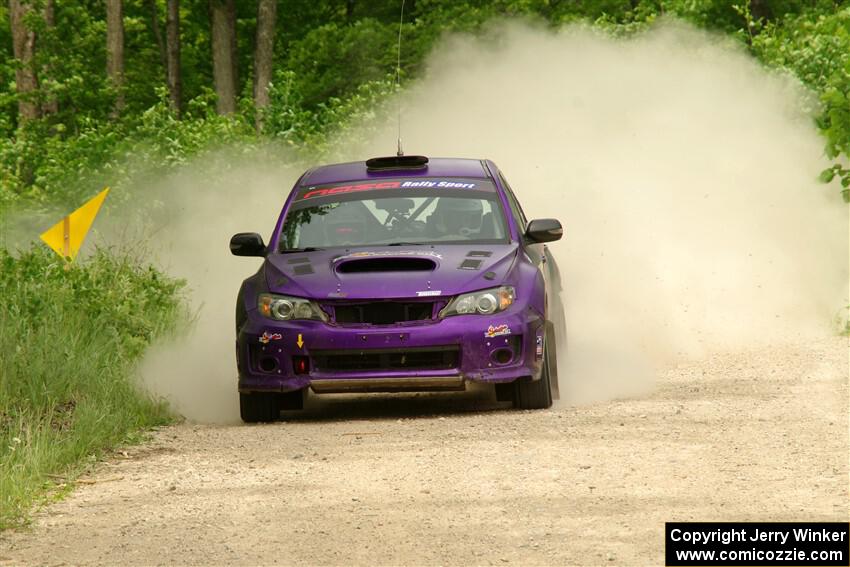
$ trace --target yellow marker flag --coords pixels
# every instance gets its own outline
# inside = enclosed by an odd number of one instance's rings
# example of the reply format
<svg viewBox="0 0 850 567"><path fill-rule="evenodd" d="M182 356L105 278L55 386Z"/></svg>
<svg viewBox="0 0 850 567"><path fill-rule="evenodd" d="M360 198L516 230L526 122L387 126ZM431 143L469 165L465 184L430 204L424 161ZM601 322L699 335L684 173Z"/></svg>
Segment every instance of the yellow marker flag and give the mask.
<svg viewBox="0 0 850 567"><path fill-rule="evenodd" d="M103 191L40 235L41 239L58 254L64 258L75 259L82 244L110 189L106 187Z"/></svg>

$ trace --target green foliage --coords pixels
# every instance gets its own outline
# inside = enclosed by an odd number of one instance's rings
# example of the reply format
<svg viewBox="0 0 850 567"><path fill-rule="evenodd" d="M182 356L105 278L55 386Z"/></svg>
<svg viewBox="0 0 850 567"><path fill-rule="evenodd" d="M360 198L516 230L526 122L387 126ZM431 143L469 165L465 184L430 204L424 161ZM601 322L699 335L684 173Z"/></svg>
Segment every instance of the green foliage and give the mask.
<svg viewBox="0 0 850 567"><path fill-rule="evenodd" d="M397 26L384 24L372 19L363 19L349 26L331 23L314 28L300 41L293 45L288 54L288 69L298 69L292 75L307 107L314 107L333 97L337 97L353 91L361 84L383 78L387 72L395 67L395 51Z"/></svg>
<svg viewBox="0 0 850 567"><path fill-rule="evenodd" d="M788 16L780 22L767 23L763 31L753 39L753 51L770 66L787 69L820 94L822 106L817 123L826 140L825 154L831 159L850 155L850 48L850 7L839 10L813 10L797 16ZM840 162L821 173L820 179L825 182L840 181L845 201L850 202L850 170Z"/></svg>
<svg viewBox="0 0 850 567"><path fill-rule="evenodd" d="M48 101L56 101L59 111L45 122L52 124L60 124L71 133L76 132L78 125L106 117L111 108L115 93L108 88L105 73L106 60L105 45L105 9L102 2L86 0L73 3L57 3L56 26L48 28L38 12L31 13L28 18L29 26L36 31L38 39L33 65L39 72L40 87L37 101L42 104Z"/></svg>
<svg viewBox="0 0 850 567"><path fill-rule="evenodd" d="M0 92L0 131L8 134L0 143L0 211L16 202L70 204L102 185L118 186L127 178L178 166L192 156L234 141L250 146L264 142L254 134L251 73L257 1L237 2L237 57L241 97L238 115L225 119L214 114L207 0L186 0L181 6L184 113L178 121L165 102L163 65L152 22L156 19L163 34L165 0L156 0L154 13L148 0L125 0L126 111L119 121L110 116L116 93L105 81L105 9L99 0L84 0L74 3L56 3L56 26L49 29L37 13L28 18L39 35L36 65L40 72L39 102L56 101L59 111L18 129L14 88ZM823 105L818 121L829 157L847 156L850 149L850 111L846 102L850 86L850 8L837 6L833 0L773 0L754 4L744 0L420 0L407 2L402 59L403 77L418 77L428 52L443 34L458 31L476 33L486 22L499 17L525 17L555 26L574 21L590 22L616 35L633 33L662 15L672 15L706 28L738 36L768 66L788 69L820 94ZM323 149L341 126L368 115L391 91L395 64L399 1L355 1L349 14L345 2L291 1L279 14L272 106L266 110L263 134L304 154ZM10 52L0 70L0 80L13 85L15 64ZM829 171L847 188L850 177L840 158ZM0 39L10 44L8 29L0 31Z"/></svg>
<svg viewBox="0 0 850 567"><path fill-rule="evenodd" d="M191 157L223 145L254 140L253 127L242 117L218 116L214 110L214 97L209 93L190 101L183 120L179 120L168 107L164 89L159 89L160 100L142 113L118 122L88 120L79 122L77 135L66 137L55 133L46 121L35 121L18 130L17 136L0 140L0 194L4 195L7 205L18 197L31 203L60 205L66 207L77 206L82 196L104 186L119 187L127 180L138 175L150 175L167 168L178 166ZM0 212L4 199L0 198Z"/></svg>
<svg viewBox="0 0 850 567"><path fill-rule="evenodd" d="M291 72L277 72L269 90L271 103L266 113L264 133L274 139L285 143L293 149L306 155L320 154L327 149L329 137L347 124L363 122L377 113L383 103L395 89L394 78L390 76L357 85L353 92L344 98L331 97L312 110L306 106L296 76ZM361 129L358 133L363 140L369 132Z"/></svg>
<svg viewBox="0 0 850 567"><path fill-rule="evenodd" d="M74 264L69 267L53 253L40 245L16 257L0 248L0 369L0 529L23 522L32 503L50 483L48 474L76 475L89 459L120 442L139 429L166 422L170 418L165 406L139 393L128 377L147 346L157 337L173 329L184 315L180 294L182 284L116 251L99 250L83 264Z"/></svg>
<svg viewBox="0 0 850 567"><path fill-rule="evenodd" d="M66 137L57 133L46 121L34 121L19 129L16 136L0 140L0 212L18 201L41 207L75 208L90 193L105 186L120 188L132 181L159 174L182 165L192 158L228 145L239 144L247 151L266 143L254 133L252 106L233 116L221 116L215 113L214 95L209 91L189 102L180 120L169 108L165 90L159 89L160 100L141 114L118 122L89 120L78 124L78 134ZM329 136L347 124L373 116L394 89L393 77L359 84L344 98L331 97L310 110L304 103L298 83L292 72L278 72L270 88L271 104L266 113L264 132L270 140L284 143L298 154L314 156L327 148ZM370 134L366 129L357 132L362 138Z"/></svg>

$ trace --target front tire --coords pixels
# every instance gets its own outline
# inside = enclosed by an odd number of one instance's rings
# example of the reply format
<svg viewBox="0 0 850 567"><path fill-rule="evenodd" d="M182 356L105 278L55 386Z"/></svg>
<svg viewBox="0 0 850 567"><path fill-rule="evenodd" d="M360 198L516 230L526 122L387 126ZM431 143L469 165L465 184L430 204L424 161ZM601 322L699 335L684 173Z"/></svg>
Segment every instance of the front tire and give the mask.
<svg viewBox="0 0 850 567"><path fill-rule="evenodd" d="M522 409L545 409L551 407L553 402L551 380L552 375L557 376L556 364L557 364L553 326L547 322L545 335L543 367L540 378L535 381L517 381L514 402L515 407Z"/></svg>
<svg viewBox="0 0 850 567"><path fill-rule="evenodd" d="M274 393L260 392L250 392L244 393L240 392L240 413L242 421L246 423L271 422L279 418L280 408L278 394Z"/></svg>

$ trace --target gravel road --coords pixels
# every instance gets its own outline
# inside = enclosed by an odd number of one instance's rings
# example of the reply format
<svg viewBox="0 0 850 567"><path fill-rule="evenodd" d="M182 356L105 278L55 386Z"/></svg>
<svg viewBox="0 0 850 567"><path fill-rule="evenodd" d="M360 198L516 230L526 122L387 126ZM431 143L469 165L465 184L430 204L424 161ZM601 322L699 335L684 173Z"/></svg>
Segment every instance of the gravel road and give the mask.
<svg viewBox="0 0 850 567"><path fill-rule="evenodd" d="M722 355L669 368L645 397L531 412L512 410L491 400L486 390L456 395L397 395L378 397L340 397L312 402L303 414L272 425L242 426L179 425L155 431L151 443L120 452L96 468L92 484L82 484L67 498L38 513L30 530L0 534L0 565L202 565L225 564L588 565L663 564L664 521L711 520L847 520L848 508L848 340L833 337L813 344L776 347Z"/></svg>

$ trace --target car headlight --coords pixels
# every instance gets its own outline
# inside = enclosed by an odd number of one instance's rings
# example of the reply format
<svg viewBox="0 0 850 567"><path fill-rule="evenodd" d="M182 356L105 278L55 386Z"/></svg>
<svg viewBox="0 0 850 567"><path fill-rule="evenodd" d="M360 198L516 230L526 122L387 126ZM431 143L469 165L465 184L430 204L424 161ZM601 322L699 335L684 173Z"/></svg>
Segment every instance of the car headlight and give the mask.
<svg viewBox="0 0 850 567"><path fill-rule="evenodd" d="M493 288L460 295L454 298L440 313L440 317L468 314L476 314L489 315L507 309L515 301L515 289L510 286L502 286L497 288Z"/></svg>
<svg viewBox="0 0 850 567"><path fill-rule="evenodd" d="M316 320L327 321L327 315L312 301L305 299L287 296L264 293L258 296L258 309L262 315L268 318L282 321L293 320Z"/></svg>

